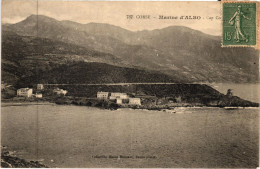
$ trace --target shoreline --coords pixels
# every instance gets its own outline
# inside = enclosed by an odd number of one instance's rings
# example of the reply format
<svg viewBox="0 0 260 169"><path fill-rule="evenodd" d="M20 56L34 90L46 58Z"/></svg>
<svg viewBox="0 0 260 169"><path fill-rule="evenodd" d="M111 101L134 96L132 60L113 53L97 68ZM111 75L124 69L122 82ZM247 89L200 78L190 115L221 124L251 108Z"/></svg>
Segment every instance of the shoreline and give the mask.
<svg viewBox="0 0 260 169"><path fill-rule="evenodd" d="M247 109L259 109L260 107L244 106L246 107L240 106L223 106L225 107L219 106L209 106L203 105L197 106L199 105L185 104L184 106L178 105L169 107L165 106L153 106L149 107L144 105L138 106L132 106L118 105L118 107L100 106L93 106L81 104L69 103L58 103L46 101L18 101L20 102L16 101L4 100L5 101L1 101L1 107L21 106L40 105L66 105L86 107L92 107L101 109L114 110L130 109L135 110L141 110L156 111L160 111L165 112L174 111L176 107L176 109L195 108L219 108L228 110Z"/></svg>
<svg viewBox="0 0 260 169"><path fill-rule="evenodd" d="M22 102L8 101L1 101L1 107L17 106L22 106L37 105L53 105L56 103L52 103L47 101L41 101L39 102L35 101L29 102L31 101L26 102Z"/></svg>
<svg viewBox="0 0 260 169"><path fill-rule="evenodd" d="M29 161L19 157L17 157L16 152L17 151L13 151L7 150L7 147L5 146L1 146L1 168L49 168L49 167L39 161Z"/></svg>

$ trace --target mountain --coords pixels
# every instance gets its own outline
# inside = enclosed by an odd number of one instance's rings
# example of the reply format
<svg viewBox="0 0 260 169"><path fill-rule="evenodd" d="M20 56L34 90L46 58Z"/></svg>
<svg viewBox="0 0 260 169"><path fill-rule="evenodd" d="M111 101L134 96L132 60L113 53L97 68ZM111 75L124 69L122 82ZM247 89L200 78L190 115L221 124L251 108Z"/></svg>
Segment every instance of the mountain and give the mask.
<svg viewBox="0 0 260 169"><path fill-rule="evenodd" d="M77 56L85 61L98 61L99 58L99 62L106 62L110 64L121 64L121 61L116 57L111 54L97 51L84 47L72 44L54 40L46 38L42 38L33 36L21 36L16 33L9 31L3 31L2 42L2 54L3 54L2 58L9 60L16 61L23 58L27 56L36 55L42 56L57 55L64 55L64 57L68 55L73 56Z"/></svg>
<svg viewBox="0 0 260 169"><path fill-rule="evenodd" d="M62 25L72 28L78 31L84 31L92 35L99 36L108 36L117 39L126 43L130 43L132 41L132 37L136 36L135 35L135 32L130 31L117 26L112 25L103 23L96 23L80 24L75 22L69 21L65 20L67 21L61 21Z"/></svg>
<svg viewBox="0 0 260 169"><path fill-rule="evenodd" d="M47 71L59 66L60 65L76 62L106 62L109 64L118 65L122 65L118 58L110 54L100 52L89 49L79 46L49 39L30 36L20 36L13 32L7 31L3 31L2 42L2 80L7 83L14 84L22 78L28 76L34 75L36 70Z"/></svg>
<svg viewBox="0 0 260 169"><path fill-rule="evenodd" d="M27 36L21 36L9 31L3 31L2 44L2 80L6 83L15 85L17 87L23 87L32 85L38 83L68 83L72 84L99 83L141 82L184 82L188 80L183 77L178 77L174 78L156 71L147 70L127 67L126 65L122 65L121 61L113 55L92 50L76 45L39 37Z"/></svg>
<svg viewBox="0 0 260 169"><path fill-rule="evenodd" d="M208 35L196 30L185 27L177 26L171 26L166 28L149 31L143 31L133 32L113 25L96 23L82 24L70 21L59 21L52 18L40 15L33 15L20 22L15 24L4 26L3 30L12 31L22 36L35 36L75 45L101 52L113 55L123 66L130 67L135 67L148 70L157 71L175 78L184 78L191 82L235 82L240 83L259 82L259 51L252 48L221 48L221 38L216 36Z"/></svg>
<svg viewBox="0 0 260 169"><path fill-rule="evenodd" d="M210 82L213 78L218 81L248 82L258 81L259 74L258 73L258 69L259 51L252 48L222 48L220 44L221 44L221 39L222 38L205 34L199 31L193 30L189 28L177 26L172 26L174 27L169 27L159 30L150 31L142 34L143 37L141 39L142 43L152 47L157 48L163 51L167 52L165 60L179 68L184 68L187 72L191 73L195 76L200 79L200 76L208 77ZM234 80L237 78L238 81Z"/></svg>

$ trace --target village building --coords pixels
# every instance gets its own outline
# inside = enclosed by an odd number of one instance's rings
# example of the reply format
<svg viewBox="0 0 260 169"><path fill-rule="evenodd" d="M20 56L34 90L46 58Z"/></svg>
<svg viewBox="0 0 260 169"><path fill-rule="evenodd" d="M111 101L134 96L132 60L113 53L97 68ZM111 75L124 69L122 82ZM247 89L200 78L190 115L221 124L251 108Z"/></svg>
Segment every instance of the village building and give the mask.
<svg viewBox="0 0 260 169"><path fill-rule="evenodd" d="M111 100L116 100L118 98L123 99L127 99L130 97L125 93L111 93L110 97L108 98Z"/></svg>
<svg viewBox="0 0 260 169"><path fill-rule="evenodd" d="M43 90L44 88L43 84L37 84L37 90Z"/></svg>
<svg viewBox="0 0 260 169"><path fill-rule="evenodd" d="M113 101L118 104L122 104L137 105L141 105L141 99L139 98L134 98L128 97L130 96L126 94L128 93L113 92L109 93L111 92L97 92L97 98L100 99L105 100L109 98L109 100Z"/></svg>
<svg viewBox="0 0 260 169"><path fill-rule="evenodd" d="M69 91L65 90L62 89L57 88L52 91L58 95L64 95L65 96L68 92Z"/></svg>
<svg viewBox="0 0 260 169"><path fill-rule="evenodd" d="M118 98L116 100L117 105L118 104L123 104L123 103L122 99Z"/></svg>
<svg viewBox="0 0 260 169"><path fill-rule="evenodd" d="M97 98L100 99L104 100L108 99L109 95L109 92L97 92Z"/></svg>
<svg viewBox="0 0 260 169"><path fill-rule="evenodd" d="M18 89L17 92L17 96L22 97L32 97L33 93L33 89L27 88L20 88L22 89Z"/></svg>
<svg viewBox="0 0 260 169"><path fill-rule="evenodd" d="M129 98L129 105L141 105L141 99L139 98Z"/></svg>
<svg viewBox="0 0 260 169"><path fill-rule="evenodd" d="M43 97L42 93L36 93L35 96L37 98L42 98Z"/></svg>

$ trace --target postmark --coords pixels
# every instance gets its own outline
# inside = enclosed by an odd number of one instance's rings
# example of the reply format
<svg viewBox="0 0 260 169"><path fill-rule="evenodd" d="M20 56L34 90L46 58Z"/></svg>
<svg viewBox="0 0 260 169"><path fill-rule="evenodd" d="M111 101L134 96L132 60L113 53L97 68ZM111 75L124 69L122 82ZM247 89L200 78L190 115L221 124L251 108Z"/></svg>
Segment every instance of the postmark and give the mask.
<svg viewBox="0 0 260 169"><path fill-rule="evenodd" d="M257 17L256 8L257 10L256 2L235 2L229 3L231 2L226 2L222 4L222 16L223 20L222 25L222 46L225 47L249 47L253 46L253 47L257 45Z"/></svg>

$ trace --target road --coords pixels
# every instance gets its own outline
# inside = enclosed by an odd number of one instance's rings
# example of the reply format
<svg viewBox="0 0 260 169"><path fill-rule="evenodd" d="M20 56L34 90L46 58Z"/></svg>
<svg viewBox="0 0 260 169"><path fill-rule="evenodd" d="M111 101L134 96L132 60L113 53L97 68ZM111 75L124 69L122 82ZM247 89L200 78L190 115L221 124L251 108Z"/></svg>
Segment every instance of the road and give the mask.
<svg viewBox="0 0 260 169"><path fill-rule="evenodd" d="M156 82L154 83L110 83L94 84L44 84L42 85L49 86L69 86L73 85L86 86L93 86L108 85L106 86L119 85L123 86L126 85L144 85L142 84L147 85L162 85L162 84L164 85L179 84L181 83L166 83L160 82ZM206 83L182 83L185 84L205 84L209 85Z"/></svg>

